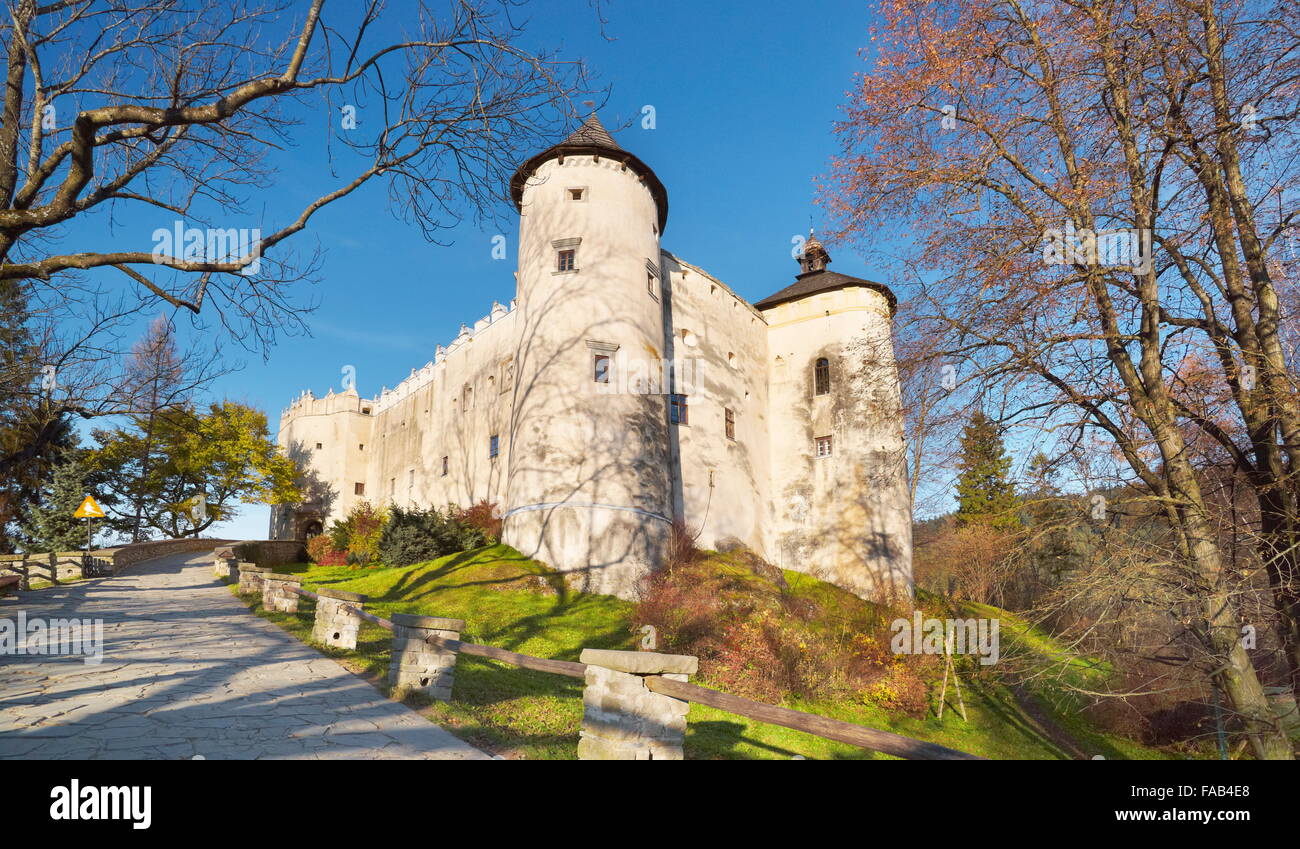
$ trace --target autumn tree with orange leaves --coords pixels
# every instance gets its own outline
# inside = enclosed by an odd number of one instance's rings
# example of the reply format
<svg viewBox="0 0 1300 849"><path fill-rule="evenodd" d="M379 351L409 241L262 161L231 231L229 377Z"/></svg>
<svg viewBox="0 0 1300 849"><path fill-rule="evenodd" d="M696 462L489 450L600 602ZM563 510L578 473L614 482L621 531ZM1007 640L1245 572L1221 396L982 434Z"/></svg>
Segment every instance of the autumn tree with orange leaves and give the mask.
<svg viewBox="0 0 1300 849"><path fill-rule="evenodd" d="M1258 539L1295 687L1300 688L1300 406L1291 362L1297 209L1296 117L1300 100L1300 3L1155 0L1104 2L989 0L886 0L865 58L872 66L856 80L838 131L843 147L823 196L842 238L860 244L891 244L908 255L916 301L941 354L986 392L1000 395L1011 420L1079 440L1104 433L1176 531L1177 559L1169 575L1194 602L1186 627L1203 649L1202 669L1223 688L1258 758L1292 759L1295 753L1268 705L1252 658L1242 644L1236 578L1225 566L1190 438L1210 440L1249 485L1259 505Z"/></svg>

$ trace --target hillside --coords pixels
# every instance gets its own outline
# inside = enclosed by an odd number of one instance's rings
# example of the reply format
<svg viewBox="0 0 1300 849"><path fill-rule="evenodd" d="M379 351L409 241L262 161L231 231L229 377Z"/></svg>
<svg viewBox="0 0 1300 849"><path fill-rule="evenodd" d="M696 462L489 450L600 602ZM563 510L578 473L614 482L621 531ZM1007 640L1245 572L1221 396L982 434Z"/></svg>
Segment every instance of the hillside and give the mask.
<svg viewBox="0 0 1300 849"><path fill-rule="evenodd" d="M542 657L576 660L582 648L635 649L638 643L633 604L613 597L574 592L546 568L505 545L496 545L405 568L298 565L279 569L302 574L304 588L331 587L369 595L368 609L380 615L400 612L461 618L467 622L464 639ZM917 716L888 708L889 701L870 693L827 699L783 698L786 706L890 731L993 758L1056 759L1068 757L1073 742L1086 754L1117 758L1157 758L1169 755L1091 728L1079 715L1077 702L1042 682L1022 688L1022 695L990 674L962 674L967 721L958 714L951 684L943 719L935 717L939 680L928 677L930 709ZM472 743L512 758L573 759L582 709L580 681L464 656L459 659L453 702L419 705L420 711ZM885 756L762 723L693 704L686 744L687 758L868 759ZM753 573L733 557L707 552L698 567L734 595L760 599L777 593L812 610L811 628L843 630L857 622L882 622L883 611L831 585L791 571L767 577ZM387 671L390 634L377 626L364 624L356 653L323 650L382 688ZM1064 654L1049 638L1002 611L986 608L978 613L1003 619L1003 644L1021 652ZM306 603L297 615L257 611L306 641L311 630L311 605ZM1082 675L1105 674L1082 660L1067 658L1067 667ZM726 691L731 687L711 679L707 663L694 682Z"/></svg>

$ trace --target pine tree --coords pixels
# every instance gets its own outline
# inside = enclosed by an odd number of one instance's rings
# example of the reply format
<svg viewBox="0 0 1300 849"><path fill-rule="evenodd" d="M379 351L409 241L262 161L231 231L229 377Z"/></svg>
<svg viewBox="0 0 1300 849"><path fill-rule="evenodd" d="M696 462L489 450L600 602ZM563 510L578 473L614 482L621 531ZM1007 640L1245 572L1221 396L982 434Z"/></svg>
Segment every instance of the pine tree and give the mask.
<svg viewBox="0 0 1300 849"><path fill-rule="evenodd" d="M960 475L957 484L959 507L956 515L961 524L980 523L997 528L1011 528L1020 525L1018 511L1021 502L1009 477L1011 459L1006 453L999 426L978 409L964 429L961 439Z"/></svg>
<svg viewBox="0 0 1300 849"><path fill-rule="evenodd" d="M39 503L41 485L48 481L51 470L75 438L68 419L50 399L51 389L43 352L33 333L27 295L20 280L2 280L0 284L0 469L0 553L10 553L28 544L22 528L30 524L32 512Z"/></svg>
<svg viewBox="0 0 1300 849"><path fill-rule="evenodd" d="M87 542L86 520L75 518L73 514L88 491L89 470L82 451L67 452L62 462L54 467L51 481L43 488L41 505L31 510L31 519L27 530L32 551L69 551L83 549Z"/></svg>

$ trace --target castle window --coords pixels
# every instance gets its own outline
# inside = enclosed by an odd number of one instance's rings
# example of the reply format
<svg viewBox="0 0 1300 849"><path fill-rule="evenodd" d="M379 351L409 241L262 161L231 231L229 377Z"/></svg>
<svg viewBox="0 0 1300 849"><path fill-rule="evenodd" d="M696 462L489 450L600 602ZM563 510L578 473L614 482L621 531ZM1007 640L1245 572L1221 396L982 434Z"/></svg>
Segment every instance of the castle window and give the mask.
<svg viewBox="0 0 1300 849"><path fill-rule="evenodd" d="M724 411L725 435L729 439L735 440L735 418L734 411L729 408L725 408Z"/></svg>
<svg viewBox="0 0 1300 849"><path fill-rule="evenodd" d="M609 384L610 360L609 355L601 354L595 354L593 358L594 376L595 383Z"/></svg>
<svg viewBox="0 0 1300 849"><path fill-rule="evenodd" d="M319 442L314 445L317 450L321 450L323 447L322 443L319 443Z"/></svg>
<svg viewBox="0 0 1300 849"><path fill-rule="evenodd" d="M363 407L361 411L363 413L361 414L369 415L371 411L372 410L368 407Z"/></svg>
<svg viewBox="0 0 1300 849"><path fill-rule="evenodd" d="M820 458L832 456L833 450L832 436L823 436L815 438L816 452L816 456Z"/></svg>
<svg viewBox="0 0 1300 849"><path fill-rule="evenodd" d="M489 445L488 450L489 458L496 458L499 453L499 436L495 434L489 437Z"/></svg>
<svg viewBox="0 0 1300 849"><path fill-rule="evenodd" d="M573 187L568 189L569 199L573 201L583 201L585 198L585 187Z"/></svg>
<svg viewBox="0 0 1300 849"><path fill-rule="evenodd" d="M359 450L364 450L365 446L364 444L359 444L358 449Z"/></svg>
<svg viewBox="0 0 1300 849"><path fill-rule="evenodd" d="M831 389L831 379L830 375L829 362L827 358L820 358L816 361L814 369L815 389L815 395L825 395L830 393Z"/></svg>
<svg viewBox="0 0 1300 849"><path fill-rule="evenodd" d="M354 495L365 495L365 484L362 482L355 482L354 485Z"/></svg>
<svg viewBox="0 0 1300 849"><path fill-rule="evenodd" d="M565 249L557 252L557 271L562 272L567 272L576 270L576 250L572 249Z"/></svg>
<svg viewBox="0 0 1300 849"><path fill-rule="evenodd" d="M685 425L689 424L687 396L680 394L671 394L669 410L670 418L670 423L674 424Z"/></svg>
<svg viewBox="0 0 1300 849"><path fill-rule="evenodd" d="M660 289L660 271L657 265L648 259L646 260L647 282L647 292L653 298L658 300Z"/></svg>
<svg viewBox="0 0 1300 849"><path fill-rule="evenodd" d="M467 385L463 389L463 393L462 412L467 412L473 408L473 389Z"/></svg>
<svg viewBox="0 0 1300 849"><path fill-rule="evenodd" d="M447 476L449 472L449 457L445 455L442 458L442 463L441 476Z"/></svg>

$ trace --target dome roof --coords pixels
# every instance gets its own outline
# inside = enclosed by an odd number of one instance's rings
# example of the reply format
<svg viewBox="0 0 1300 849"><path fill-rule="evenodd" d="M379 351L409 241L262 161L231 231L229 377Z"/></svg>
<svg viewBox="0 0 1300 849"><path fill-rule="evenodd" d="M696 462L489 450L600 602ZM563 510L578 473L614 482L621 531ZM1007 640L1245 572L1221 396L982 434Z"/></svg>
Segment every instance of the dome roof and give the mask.
<svg viewBox="0 0 1300 849"><path fill-rule="evenodd" d="M517 169L510 182L511 196L517 209L521 208L523 189L526 181L544 162L569 155L590 155L608 158L618 162L638 175L650 191L656 203L658 213L659 233L663 233L666 224L668 205L666 189L651 169L637 157L621 148L593 112L580 127L559 143L530 158Z"/></svg>

